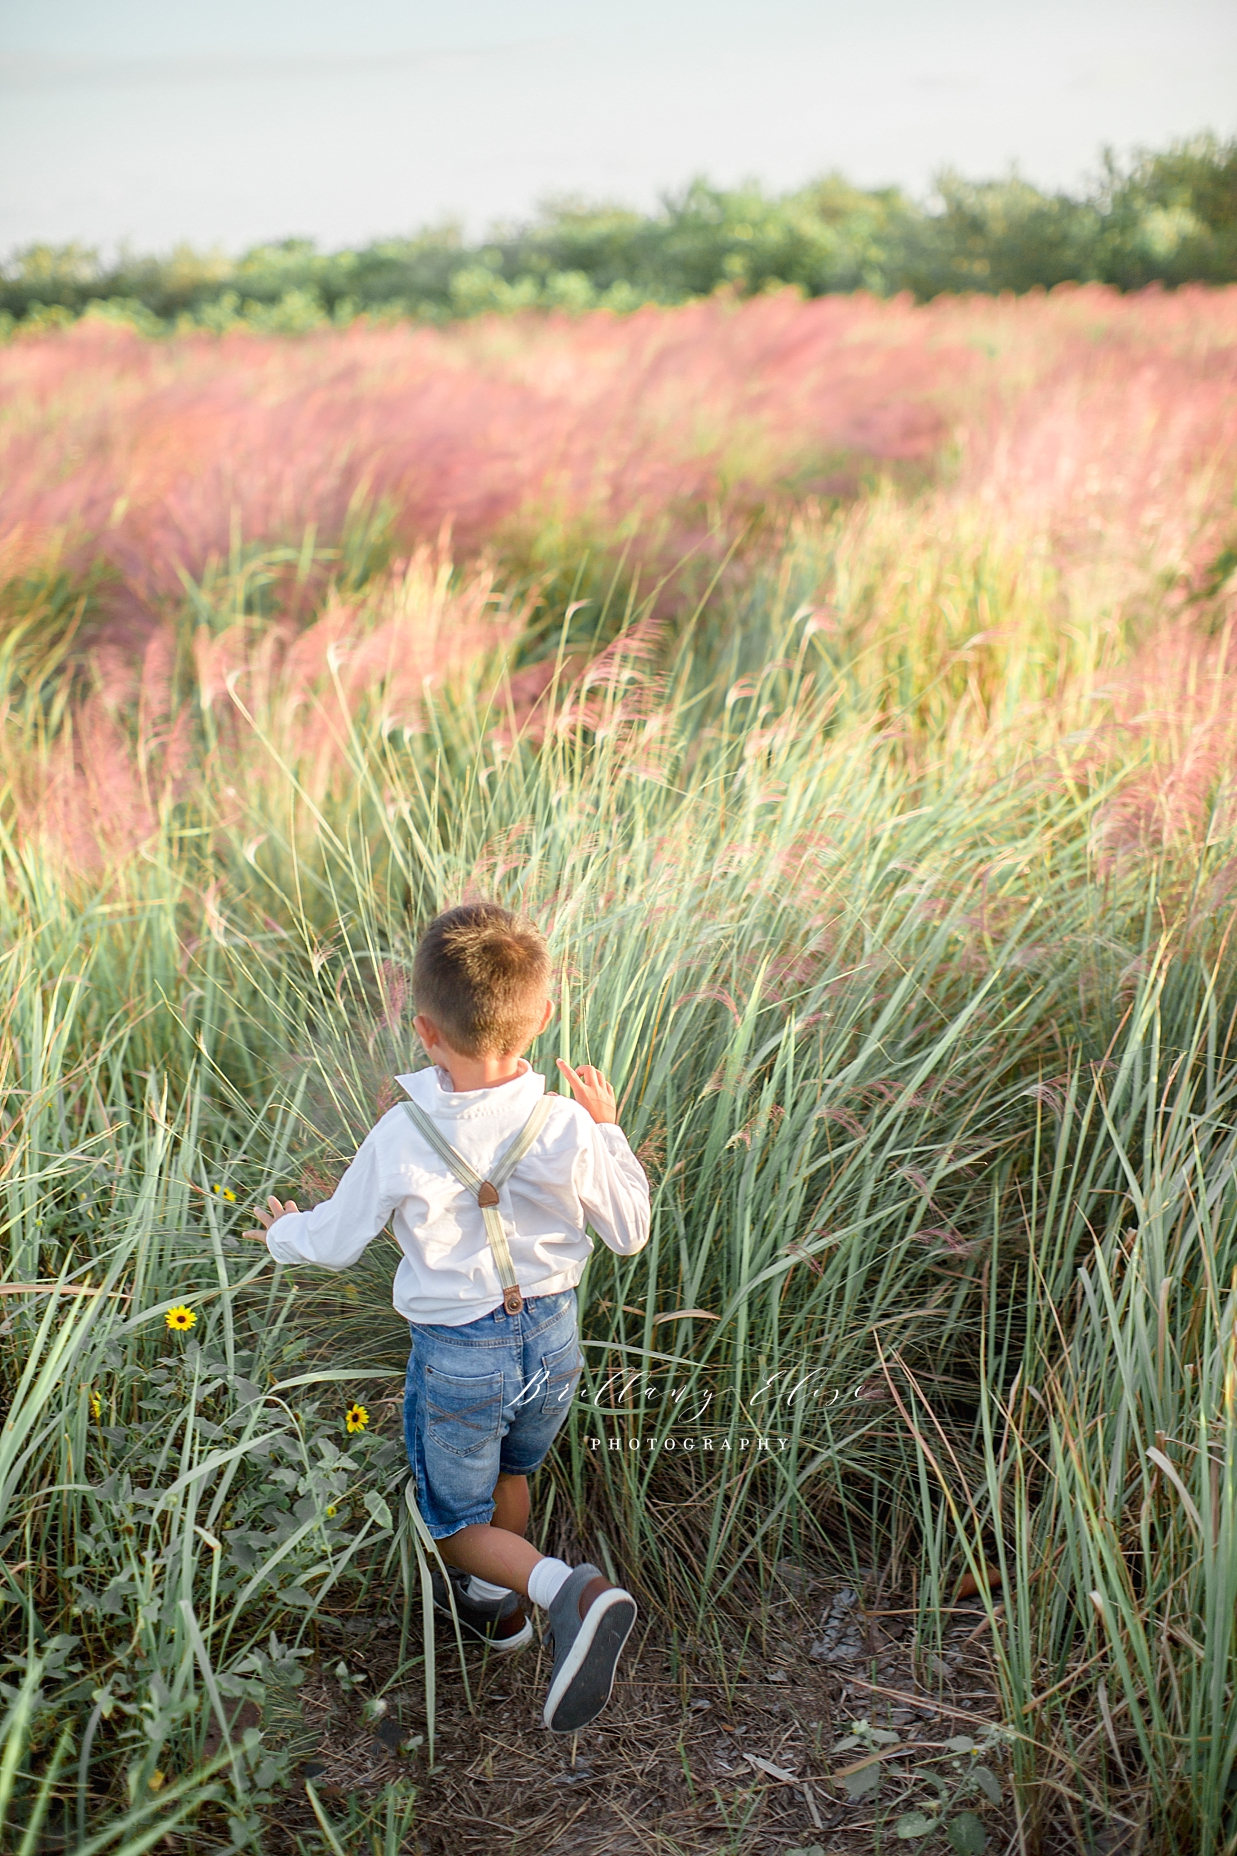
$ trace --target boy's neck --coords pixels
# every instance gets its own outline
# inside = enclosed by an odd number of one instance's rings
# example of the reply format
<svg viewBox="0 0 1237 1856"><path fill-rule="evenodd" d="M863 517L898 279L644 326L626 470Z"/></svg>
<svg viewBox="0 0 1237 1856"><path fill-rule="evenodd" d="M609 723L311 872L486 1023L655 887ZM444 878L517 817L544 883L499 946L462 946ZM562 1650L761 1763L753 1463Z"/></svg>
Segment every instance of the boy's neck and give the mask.
<svg viewBox="0 0 1237 1856"><path fill-rule="evenodd" d="M515 1079L529 1067L520 1055L468 1057L452 1052L439 1054L436 1066L448 1073L454 1093L465 1093L498 1086Z"/></svg>

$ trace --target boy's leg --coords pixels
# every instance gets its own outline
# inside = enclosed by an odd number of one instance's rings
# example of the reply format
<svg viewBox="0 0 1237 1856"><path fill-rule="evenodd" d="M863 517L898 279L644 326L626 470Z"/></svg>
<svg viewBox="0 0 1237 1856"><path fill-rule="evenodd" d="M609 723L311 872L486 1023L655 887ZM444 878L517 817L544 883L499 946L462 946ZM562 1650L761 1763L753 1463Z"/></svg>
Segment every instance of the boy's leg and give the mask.
<svg viewBox="0 0 1237 1856"><path fill-rule="evenodd" d="M528 1575L543 1556L524 1539L530 1519L530 1500L527 1477L499 1472L494 1490L494 1513L490 1524L474 1524L440 1540L439 1549L445 1561L495 1585L504 1586L528 1596Z"/></svg>
<svg viewBox="0 0 1237 1856"><path fill-rule="evenodd" d="M446 1563L472 1575L472 1580L483 1582L492 1589L479 1594L471 1583L468 1589L471 1596L489 1601L513 1590L531 1602L546 1609L569 1577L572 1568L560 1560L539 1554L523 1537L529 1523L530 1503L527 1476L500 1471L494 1491L494 1514L490 1523L471 1525L438 1540L439 1552Z"/></svg>
<svg viewBox="0 0 1237 1856"><path fill-rule="evenodd" d="M527 1477L500 1472L493 1493L494 1510L490 1524L522 1537L526 1536L530 1517L530 1504ZM516 1596L511 1587L493 1583L474 1573L468 1581L466 1590L469 1598L484 1605Z"/></svg>
<svg viewBox="0 0 1237 1856"><path fill-rule="evenodd" d="M526 1536L530 1518L531 1507L528 1477L500 1471L494 1489L494 1513L490 1524L522 1537Z"/></svg>
<svg viewBox="0 0 1237 1856"><path fill-rule="evenodd" d="M525 1304L529 1317L550 1316L526 1334L521 1323L510 1336L516 1383L524 1389L508 1408L504 1400L504 1371L494 1347L502 1311L458 1331L413 1327L414 1349L409 1368L404 1424L416 1483L408 1488L435 1538L444 1562L493 1585L514 1589L548 1612L554 1643L554 1665L543 1719L552 1731L573 1731L595 1717L609 1697L618 1656L637 1615L634 1598L587 1563L576 1568L538 1553L522 1535L527 1525L527 1475L539 1465L564 1419L580 1370L574 1293L568 1291L557 1310ZM480 1502L477 1472L483 1468L491 1439L495 1448L488 1503ZM449 1516L470 1509L489 1509L489 1519L450 1527ZM426 1377L433 1378L433 1420L427 1421ZM470 1344L479 1349L470 1356L461 1350Z"/></svg>
<svg viewBox="0 0 1237 1856"><path fill-rule="evenodd" d="M594 1718L609 1697L616 1662L635 1617L636 1605L629 1593L610 1584L591 1563L573 1570L564 1562L541 1555L522 1537L530 1515L527 1477L501 1472L494 1493L494 1517L490 1523L469 1525L437 1542L444 1561L499 1589L486 1597L498 1597L504 1587L548 1610L555 1643L555 1659L544 1723L557 1731L570 1731Z"/></svg>
<svg viewBox="0 0 1237 1856"><path fill-rule="evenodd" d="M530 1520L531 1502L527 1475L499 1470L493 1492L494 1509L490 1523L468 1526L440 1540L438 1549L446 1562L494 1585L516 1590L524 1597L529 1597L528 1577L538 1562L546 1558L530 1546L525 1539Z"/></svg>

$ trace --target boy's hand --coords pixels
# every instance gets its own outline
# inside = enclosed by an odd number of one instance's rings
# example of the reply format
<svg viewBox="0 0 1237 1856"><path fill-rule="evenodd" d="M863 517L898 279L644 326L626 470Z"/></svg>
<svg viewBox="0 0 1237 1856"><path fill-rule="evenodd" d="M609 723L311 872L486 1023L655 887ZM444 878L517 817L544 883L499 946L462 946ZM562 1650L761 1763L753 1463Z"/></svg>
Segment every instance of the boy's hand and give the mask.
<svg viewBox="0 0 1237 1856"><path fill-rule="evenodd" d="M242 1233L243 1237L265 1242L267 1232L278 1219L288 1213L295 1213L300 1209L294 1201L282 1202L272 1194L268 1199L269 1212L256 1207L253 1214L259 1221L263 1228L254 1230L247 1230Z"/></svg>
<svg viewBox="0 0 1237 1856"><path fill-rule="evenodd" d="M577 1072L560 1057L557 1062L560 1071L570 1084L575 1099L598 1124L613 1124L617 1122L615 1090L601 1072L591 1065L584 1066Z"/></svg>

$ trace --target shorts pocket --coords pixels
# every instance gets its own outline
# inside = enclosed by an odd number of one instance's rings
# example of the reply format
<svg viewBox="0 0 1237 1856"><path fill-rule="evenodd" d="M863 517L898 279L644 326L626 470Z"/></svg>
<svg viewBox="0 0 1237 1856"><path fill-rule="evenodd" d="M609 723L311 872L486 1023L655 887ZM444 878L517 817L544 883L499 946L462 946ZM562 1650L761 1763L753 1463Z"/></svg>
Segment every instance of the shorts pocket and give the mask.
<svg viewBox="0 0 1237 1856"><path fill-rule="evenodd" d="M456 1455L469 1456L479 1453L494 1443L498 1436L501 1422L503 1381L501 1372L483 1376L449 1376L430 1364L425 1370L426 1430L435 1445Z"/></svg>
<svg viewBox="0 0 1237 1856"><path fill-rule="evenodd" d="M567 1409L576 1388L582 1368L577 1337L574 1333L569 1341L555 1350L542 1355L542 1370L545 1377L545 1391L541 1409L542 1415L562 1414Z"/></svg>

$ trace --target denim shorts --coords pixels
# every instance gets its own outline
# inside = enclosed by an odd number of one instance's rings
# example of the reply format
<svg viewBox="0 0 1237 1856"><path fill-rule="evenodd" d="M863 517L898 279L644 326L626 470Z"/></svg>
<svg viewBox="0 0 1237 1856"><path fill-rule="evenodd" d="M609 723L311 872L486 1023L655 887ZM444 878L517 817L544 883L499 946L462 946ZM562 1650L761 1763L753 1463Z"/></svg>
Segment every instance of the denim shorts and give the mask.
<svg viewBox="0 0 1237 1856"><path fill-rule="evenodd" d="M519 1315L509 1316L502 1307L460 1327L410 1323L412 1349L407 1372L404 1410L405 1440L415 1480L417 1503L431 1536L440 1540L471 1524L490 1522L494 1511L493 1492L498 1474L528 1475L540 1466L568 1413L581 1371L575 1289L526 1300Z"/></svg>

